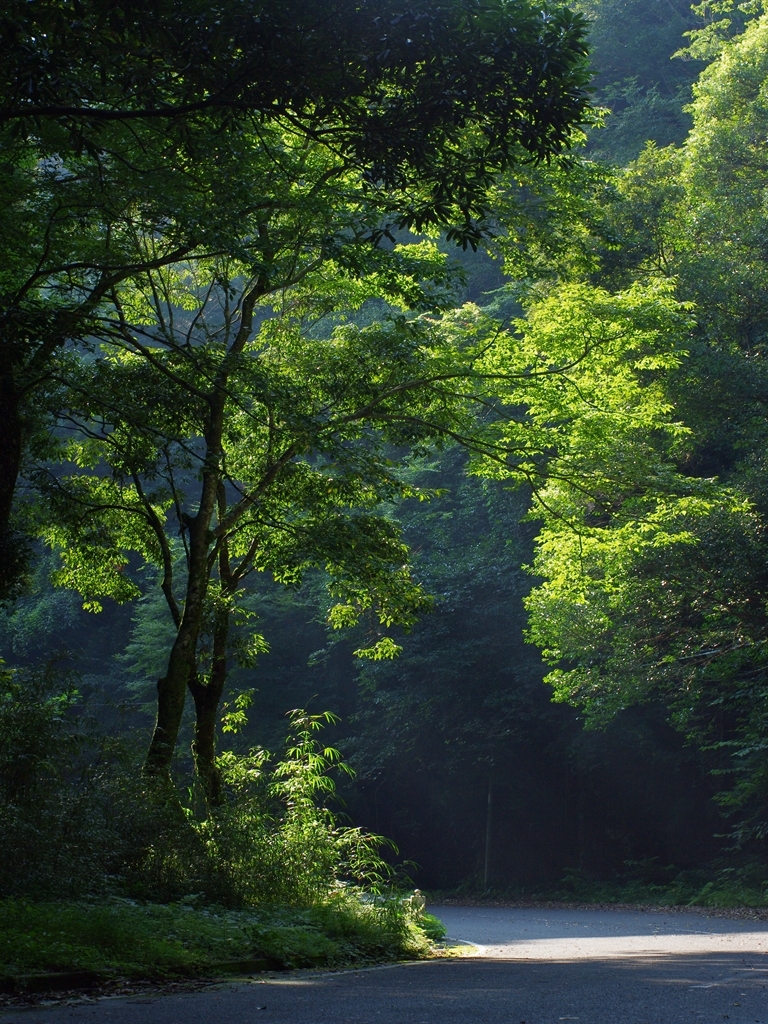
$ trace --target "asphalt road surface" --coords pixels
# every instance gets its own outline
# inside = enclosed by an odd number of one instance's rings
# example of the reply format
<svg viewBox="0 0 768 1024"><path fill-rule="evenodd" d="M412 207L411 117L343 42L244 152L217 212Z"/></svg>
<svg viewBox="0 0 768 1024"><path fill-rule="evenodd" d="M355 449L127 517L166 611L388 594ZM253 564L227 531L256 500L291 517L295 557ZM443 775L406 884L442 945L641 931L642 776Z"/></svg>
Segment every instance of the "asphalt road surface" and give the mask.
<svg viewBox="0 0 768 1024"><path fill-rule="evenodd" d="M196 1024L559 1024L562 1020L590 1024L710 1024L723 1021L768 1024L768 922L734 921L697 915L610 911L522 910L432 907L445 922L451 936L478 944L476 956L338 973L301 973L260 977L192 993L111 998L90 1004L39 1008L2 1014L4 1024Z"/></svg>

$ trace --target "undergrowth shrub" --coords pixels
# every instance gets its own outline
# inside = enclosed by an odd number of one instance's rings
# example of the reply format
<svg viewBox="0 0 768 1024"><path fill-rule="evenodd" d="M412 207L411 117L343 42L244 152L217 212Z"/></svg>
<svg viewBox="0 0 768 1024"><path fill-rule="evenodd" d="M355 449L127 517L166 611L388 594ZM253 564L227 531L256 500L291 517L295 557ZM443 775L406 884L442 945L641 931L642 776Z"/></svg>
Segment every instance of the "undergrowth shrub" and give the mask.
<svg viewBox="0 0 768 1024"><path fill-rule="evenodd" d="M404 935L410 924L397 893L399 879L380 854L386 840L340 823L329 805L336 795L331 772L346 769L337 750L319 744L316 734L333 715L291 714L289 745L282 759L276 761L263 749L245 755L222 754L219 763L228 797L223 806L201 812L200 803L153 789L142 779L135 752L119 739L104 736L86 716L75 688L52 673L1 669L0 674L0 848L0 896L71 897L125 896L150 901L172 902L192 897L233 908L268 904L297 907L330 906L340 922L354 910L356 930L369 924L374 932Z"/></svg>

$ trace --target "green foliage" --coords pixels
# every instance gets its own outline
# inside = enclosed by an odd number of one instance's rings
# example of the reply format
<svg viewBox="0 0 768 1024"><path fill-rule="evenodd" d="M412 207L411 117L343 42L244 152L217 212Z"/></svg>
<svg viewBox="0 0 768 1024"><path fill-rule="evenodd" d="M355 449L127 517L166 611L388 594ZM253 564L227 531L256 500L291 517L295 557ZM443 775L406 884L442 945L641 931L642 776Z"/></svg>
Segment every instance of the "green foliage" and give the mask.
<svg viewBox="0 0 768 1024"><path fill-rule="evenodd" d="M408 225L444 224L449 209L471 213L489 176L521 151L541 158L567 144L570 125L585 115L584 23L566 8L495 2L480 6L415 4L405 12L385 0L374 3L263 2L256 7L233 0L215 6L164 0L160 8L142 4L108 18L97 3L43 2L32 11L16 2L3 13L2 32L9 42L0 70L3 121L17 131L72 133L62 157L73 151L94 159L114 126L126 122L172 134L175 127L191 149L209 127L276 123L311 139L327 140L376 189L399 195L402 220ZM417 200L412 186L430 196L427 202ZM461 152L468 134L472 152Z"/></svg>
<svg viewBox="0 0 768 1024"><path fill-rule="evenodd" d="M591 58L598 73L598 87L605 88L606 83L616 83L634 79L639 81L644 89L654 85L660 86L666 95L674 95L682 82L688 84L700 67L685 68L683 62L670 60L675 48L685 29L696 23L689 5L683 2L662 3L656 0L644 3L639 0L580 0L576 6L590 19L590 36Z"/></svg>
<svg viewBox="0 0 768 1024"><path fill-rule="evenodd" d="M162 685L174 690L175 720L159 719L153 751L161 744L164 771L174 745L185 686L208 685L215 674L220 697L230 656L244 665L266 650L266 643L248 623L247 578L264 570L283 583L296 586L310 569L324 570L332 602L328 619L337 628L366 618L386 628L410 625L429 600L411 574L397 525L378 511L380 503L395 496L427 496L405 484L392 448L416 452L468 428L471 422L473 350L431 318L395 314L363 326L344 320L322 331L322 319L385 292L392 304L434 303L446 277L444 254L426 242L376 252L365 250L345 265L296 242L292 217L276 214L270 227L272 270L224 260L178 265L141 276L112 295L114 319L104 322L105 345L87 361L65 354L58 400L73 429L59 451L67 469L59 476L37 473L39 532L62 556L55 582L80 590L86 607L96 611L104 597L126 602L141 592L130 570L132 557L156 567L179 643L171 642ZM382 657L397 653L392 640L380 635L360 648L361 656ZM212 767L211 730L202 762L200 728L196 739L197 763ZM325 212L336 224L357 214L339 205Z"/></svg>
<svg viewBox="0 0 768 1024"><path fill-rule="evenodd" d="M0 666L0 731L4 737L0 752L0 844L4 852L0 869L0 893L58 893L64 895L104 885L104 843L109 844L108 812L109 784L96 794L92 789L100 774L94 752L73 712L78 703L78 692L49 673L38 670L14 671Z"/></svg>
<svg viewBox="0 0 768 1024"><path fill-rule="evenodd" d="M372 892L386 892L396 876L378 852L386 840L355 827L341 826L327 803L334 799L335 785L330 773L334 770L352 773L335 748L320 746L313 734L324 724L335 721L333 714L309 715L299 710L291 714L291 734L283 759L269 769L269 755L260 749L241 756L225 752L220 760L224 781L233 796L229 802L194 827L204 846L212 868L226 877L230 896L250 905L265 903L305 906L323 902L341 886L362 886Z"/></svg>
<svg viewBox="0 0 768 1024"><path fill-rule="evenodd" d="M56 567L54 559L43 557L38 559L36 569L23 592L13 604L0 612L0 651L5 659L16 661L29 658L41 659L43 655L57 657L70 649L72 630L77 620L77 597L71 592L52 588L50 584L50 573Z"/></svg>
<svg viewBox="0 0 768 1024"><path fill-rule="evenodd" d="M438 814L441 825L433 830L429 851L419 849L418 860L440 863L445 874L456 878L455 858L465 865L467 845L474 851L476 836L467 820L454 828L452 812L464 785L477 785L485 796L488 768L494 749L500 760L530 740L533 746L552 742L551 723L537 655L522 643L524 616L521 600L529 585L520 563L529 555L529 531L518 522L525 510L526 494L506 491L500 484L466 476L467 455L456 448L438 458L423 461L414 480L448 493L427 507L403 505L394 509L415 552L415 570L434 596L434 610L401 639L402 652L394 661L365 661L358 669L359 692L352 727L353 761L366 795L375 792L392 805L392 819L410 839L402 820L418 822L421 829Z"/></svg>
<svg viewBox="0 0 768 1024"><path fill-rule="evenodd" d="M50 393L62 350L88 352L101 333L115 291L141 273L218 256L244 262L272 283L289 268L285 240L297 262L334 261L347 271L376 256L396 228L445 229L451 241L474 248L487 232L487 187L496 174L527 159L542 160L569 147L573 128L589 117L583 19L564 8L523 3L416 5L404 13L388 0L371 3L225 0L215 5L164 0L159 8L142 3L108 12L94 0L46 0L32 7L15 0L0 14L0 136L3 148L0 295L3 331L0 349L0 423L4 440L0 471L0 585L10 595L24 567L24 543L9 542L26 534L24 502L14 502L23 460L39 469L49 458L58 408Z"/></svg>
<svg viewBox="0 0 768 1024"><path fill-rule="evenodd" d="M229 961L264 957L275 966L337 965L362 959L422 955L430 950L425 931L389 880L392 872L377 853L382 840L355 828L341 827L324 803L335 791L327 771L341 764L337 751L319 746L312 734L333 716L293 715L291 744L284 759L269 771L267 754L224 755L226 781L232 798L215 818L172 817L173 806L163 806L136 781L133 790L124 775L126 767L105 749L96 771L90 753L84 781L71 774L85 739L72 716L78 695L57 690L51 679L39 681L4 671L0 718L5 740L0 768L3 801L0 819L4 855L0 880L3 893L24 894L0 899L0 975L45 970L91 969L131 977L164 977L206 973ZM39 902L45 896L82 896L79 902ZM178 902L160 905L135 901L170 897Z"/></svg>
<svg viewBox="0 0 768 1024"><path fill-rule="evenodd" d="M742 33L750 20L764 13L761 0L715 0L711 2L704 1L691 8L706 23L685 33L691 42L675 54L689 58L711 61L720 55L730 39Z"/></svg>
<svg viewBox="0 0 768 1024"><path fill-rule="evenodd" d="M419 925L429 940L437 942L445 938L447 934L447 930L444 924L437 918L433 915L428 913L423 913L420 918Z"/></svg>
<svg viewBox="0 0 768 1024"><path fill-rule="evenodd" d="M616 294L582 284L564 284L527 300L527 316L514 322L510 331L488 350L482 366L489 375L495 375L508 410L488 431L499 440L498 455L492 450L476 463L483 475L527 481L537 489L537 501L556 516L568 517L569 504L582 495L599 505L601 494L618 485L635 486L645 477L655 476L662 487L664 471L657 451L673 451L686 432L673 418L662 384L664 373L677 366L685 354L681 344L692 325L687 307L676 300L672 283L652 280Z"/></svg>
<svg viewBox="0 0 768 1024"><path fill-rule="evenodd" d="M529 598L532 638L545 645L556 637L556 646L546 649L549 661L579 666L554 672L548 677L557 698L584 705L591 721L604 721L631 702L662 692L684 728L696 730L696 719L706 705L727 707L729 676L746 668L748 636L744 627L755 586L761 586L758 556L762 530L751 509L743 501L721 494L712 499L684 499L646 513L641 519L579 533L568 525L548 527L541 538L535 569L547 580ZM699 737L703 741L709 728L718 733L714 720L705 726L705 712ZM716 666L705 667L716 651L721 656ZM714 577L712 565L724 567ZM760 715L762 701L751 712ZM743 699L743 684L736 685Z"/></svg>
<svg viewBox="0 0 768 1024"><path fill-rule="evenodd" d="M0 351L0 525L23 450L29 487L18 525L55 549L49 569L57 585L79 591L89 611L138 599L131 642L123 655L142 699L159 678L159 716L147 768L168 776L187 688L195 699L195 757L202 788L168 802L134 771L131 752L110 743L44 675L5 674L3 714L15 754L0 766L10 794L0 816L4 839L37 866L29 884L74 895L116 892L172 901L194 892L228 905L349 906L400 920L391 899L358 900L357 886L383 892L393 883L377 837L338 822L330 773L343 767L334 748L315 741L320 716L298 715L286 757L275 764L261 748L214 757L217 728L248 746L250 704L275 709L282 699L262 656L301 629L320 636L313 669L355 710L355 757L365 785L395 778L402 792L441 771L454 788L484 786L503 761L515 779L514 749L542 746L541 765L569 760L568 779L578 779L580 824L594 794L567 708L544 708L535 656L516 652L529 534L515 519L531 493L530 523L540 522L528 629L550 663L556 700L577 705L588 723L604 725L634 703L662 700L677 727L708 753L739 843L766 836L768 680L765 559L766 305L764 200L768 21L753 4L699 5L700 30L683 1L584 0L607 127L585 140L589 156L625 165L648 137L654 141L625 172L584 159L581 19L517 4L417 6L388 26L391 46L371 50L374 6L333 0L322 27L302 34L316 4L264 4L258 26L240 3L181 7L167 0L163 20L140 29L141 5L108 29L87 2L74 22L60 16L68 4L12 5L0 28L19 45L0 60L7 202L0 213L3 338ZM77 617L71 601L48 594L42 575L1 626L4 649L25 657ZM490 305L456 305L463 275L445 249L485 241L515 283L495 291ZM670 876L629 878L626 886L724 901L761 888L755 881ZM274 943L334 959L327 935L284 933L271 921ZM0 871L6 893L23 893L27 884L13 856ZM458 483L457 440L486 482ZM292 685L314 693L312 682L275 653ZM502 283L485 262L473 299ZM716 59L698 78L687 114L682 109L702 57ZM541 50L553 60L541 109ZM688 33L692 60L668 60ZM440 244L407 234L406 229L446 234ZM52 82L71 107L53 109ZM516 106L523 68L532 87ZM446 472L456 493L442 502ZM217 59L196 60L203 44Z"/></svg>
<svg viewBox="0 0 768 1024"><path fill-rule="evenodd" d="M602 91L601 99L607 111L603 125L590 134L589 154L593 159L624 166L635 160L645 144L651 142L663 147L674 143L678 144L684 139L690 124L687 105L690 99L690 74L685 74L675 94L669 95L661 83L641 86L636 76L606 86Z"/></svg>

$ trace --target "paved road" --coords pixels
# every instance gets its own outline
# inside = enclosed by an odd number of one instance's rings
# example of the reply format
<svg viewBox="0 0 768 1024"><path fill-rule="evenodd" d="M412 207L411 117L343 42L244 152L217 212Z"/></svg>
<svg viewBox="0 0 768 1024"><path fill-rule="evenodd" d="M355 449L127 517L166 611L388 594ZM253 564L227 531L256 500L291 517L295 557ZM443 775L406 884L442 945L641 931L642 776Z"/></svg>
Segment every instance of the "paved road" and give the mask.
<svg viewBox="0 0 768 1024"><path fill-rule="evenodd" d="M768 1024L768 923L736 922L679 914L432 908L442 915L454 937L479 942L481 955L462 960L430 962L334 974L275 976L188 994L100 1000L97 1004L31 1010L2 1015L3 1024L246 1024L558 1024L562 1021L596 1024L717 1024L723 1021Z"/></svg>

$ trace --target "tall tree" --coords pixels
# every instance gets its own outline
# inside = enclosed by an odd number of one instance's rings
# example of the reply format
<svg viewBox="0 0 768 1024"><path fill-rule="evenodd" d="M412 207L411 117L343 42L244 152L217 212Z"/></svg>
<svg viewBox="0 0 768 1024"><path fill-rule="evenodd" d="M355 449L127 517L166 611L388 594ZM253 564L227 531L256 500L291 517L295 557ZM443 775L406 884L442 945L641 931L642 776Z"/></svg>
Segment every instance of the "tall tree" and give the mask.
<svg viewBox="0 0 768 1024"><path fill-rule="evenodd" d="M346 625L371 612L384 624L408 624L426 599L409 574L407 552L394 525L376 509L388 497L420 493L402 479L389 452L393 446L404 454L447 437L468 434L475 393L474 347L428 318L396 316L361 327L349 322L323 332L322 318L386 294L407 306L434 305L445 282L445 258L427 242L382 251L363 247L359 256L370 267L322 259L322 241L311 249L312 231L327 235L328 217L342 230L353 224L336 206L296 244L293 211L277 213L257 230L270 233L273 264L250 266L219 260L154 270L113 291L111 315L100 324L104 348L84 361L67 352L60 358L59 419L64 431L61 472L40 471L36 483L47 504L40 531L64 555L58 582L78 588L94 608L104 594L122 601L137 594L128 568L131 551L162 567L162 587L176 631L165 674L158 683L158 718L146 765L151 775L168 774L188 687L196 704L195 760L213 801L219 796L213 746L218 710L224 689L231 617L238 614L241 590L253 569L271 571L279 580L296 580L309 565L325 568L337 602L329 614L334 625ZM363 652L372 658L391 655L394 642L380 635ZM176 552L184 550L184 570L177 580Z"/></svg>

